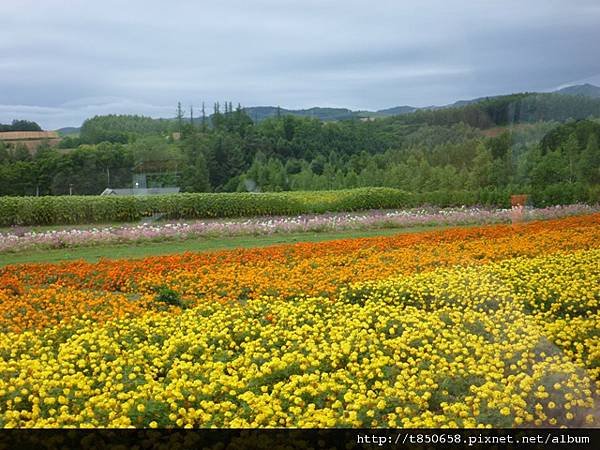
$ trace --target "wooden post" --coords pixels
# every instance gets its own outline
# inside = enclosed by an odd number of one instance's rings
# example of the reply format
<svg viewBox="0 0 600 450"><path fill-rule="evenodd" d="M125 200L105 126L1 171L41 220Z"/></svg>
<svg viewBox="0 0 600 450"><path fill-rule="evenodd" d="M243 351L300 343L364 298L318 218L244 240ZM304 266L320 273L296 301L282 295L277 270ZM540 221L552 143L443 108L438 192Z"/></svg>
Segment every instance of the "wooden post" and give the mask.
<svg viewBox="0 0 600 450"><path fill-rule="evenodd" d="M511 220L512 224L521 223L523 220L523 216L525 205L527 201L528 195L511 195Z"/></svg>

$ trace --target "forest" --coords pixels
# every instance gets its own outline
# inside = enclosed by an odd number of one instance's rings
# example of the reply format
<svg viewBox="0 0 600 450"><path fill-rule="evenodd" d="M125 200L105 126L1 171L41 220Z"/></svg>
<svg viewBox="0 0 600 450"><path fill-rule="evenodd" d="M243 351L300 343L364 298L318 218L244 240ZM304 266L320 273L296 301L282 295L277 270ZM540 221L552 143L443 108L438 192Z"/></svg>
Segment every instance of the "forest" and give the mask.
<svg viewBox="0 0 600 450"><path fill-rule="evenodd" d="M33 156L20 147L10 150L0 142L0 195L97 195L107 187L131 187L135 174L144 174L148 187L179 186L183 192L220 192L326 190L373 186L391 187L418 193L493 190L516 193L529 193L556 203L597 200L600 182L600 100L570 95L525 93L485 99L458 107L417 111L413 113L378 119L357 118L325 122L317 119L280 114L255 123L241 106L234 108L231 103L215 104L209 117L204 111L197 117L178 106L175 119L153 119L149 117L114 115L92 117L84 122L78 136L65 136L58 149L43 145Z"/></svg>

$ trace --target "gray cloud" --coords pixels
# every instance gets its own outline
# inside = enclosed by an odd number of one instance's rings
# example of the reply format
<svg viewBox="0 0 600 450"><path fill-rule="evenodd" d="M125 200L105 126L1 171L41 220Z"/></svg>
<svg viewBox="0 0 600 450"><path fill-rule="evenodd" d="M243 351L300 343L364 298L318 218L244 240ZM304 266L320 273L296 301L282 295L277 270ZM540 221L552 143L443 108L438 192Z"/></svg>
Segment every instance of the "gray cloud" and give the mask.
<svg viewBox="0 0 600 450"><path fill-rule="evenodd" d="M463 1L321 0L225 0L218 2L192 1L120 0L2 0L0 31L0 123L23 117L39 121L46 128L80 124L86 117L110 112L170 116L178 99L185 105L229 99L247 105L281 105L286 107L339 106L361 109L375 109L404 104L419 106L448 103L460 99L526 90L548 90L566 84L584 81L600 82L600 63L596 48L600 38L600 8L595 0Z"/></svg>

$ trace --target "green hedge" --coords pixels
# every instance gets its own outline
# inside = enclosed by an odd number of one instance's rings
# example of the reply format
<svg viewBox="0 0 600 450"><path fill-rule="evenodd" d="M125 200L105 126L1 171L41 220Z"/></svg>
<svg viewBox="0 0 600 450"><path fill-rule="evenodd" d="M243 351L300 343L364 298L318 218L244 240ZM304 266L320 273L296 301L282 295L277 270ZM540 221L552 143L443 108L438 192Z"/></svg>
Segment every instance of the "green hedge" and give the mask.
<svg viewBox="0 0 600 450"><path fill-rule="evenodd" d="M119 222L133 222L157 213L168 219L188 219L255 216L268 215L283 215L345 211L353 211L367 209L409 207L414 201L413 197L404 191L387 188L364 188L350 190L270 193L199 193L146 196L86 196L0 197L0 226L73 224Z"/></svg>
<svg viewBox="0 0 600 450"><path fill-rule="evenodd" d="M537 206L546 206L579 202L600 203L600 186L588 187L577 184L561 183L539 189L514 187L480 189L476 191L438 191L422 193L412 193L390 188L364 188L347 190L267 193L197 193L148 196L67 196L45 197L0 197L0 226L27 225L50 225L117 222L134 222L157 213L166 219L226 218L271 215L286 215L379 209L405 208L426 205L442 207L477 205L491 207L510 207L510 194L530 194L530 204Z"/></svg>

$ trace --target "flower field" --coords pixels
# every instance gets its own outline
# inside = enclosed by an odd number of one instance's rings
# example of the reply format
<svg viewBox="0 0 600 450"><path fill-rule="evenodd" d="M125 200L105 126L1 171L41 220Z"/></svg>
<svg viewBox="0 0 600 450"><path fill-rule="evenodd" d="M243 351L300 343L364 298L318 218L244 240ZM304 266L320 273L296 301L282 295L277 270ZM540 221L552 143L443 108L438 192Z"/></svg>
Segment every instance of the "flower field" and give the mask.
<svg viewBox="0 0 600 450"><path fill-rule="evenodd" d="M600 213L510 226L503 224L373 238L194 254L190 253L133 260L103 260L97 263L71 262L3 267L0 271L0 425L4 427L431 427L598 426L600 383Z"/></svg>
<svg viewBox="0 0 600 450"><path fill-rule="evenodd" d="M138 225L108 226L100 226L92 228L69 228L44 231L37 231L22 227L13 227L4 232L0 232L0 253L19 252L26 250L32 250L113 244L124 244L189 239L205 237L215 237L282 234L287 233L353 230L376 228L402 228L420 226L458 225L504 223L511 223L511 209L498 209L464 208L441 209L425 208L409 210L374 210L363 212L347 213L309 214L294 216L283 216L250 218L242 220L211 220L187 222L145 223ZM524 213L524 220L550 219L576 215L588 214L600 211L600 205L573 204L573 205L526 209Z"/></svg>

